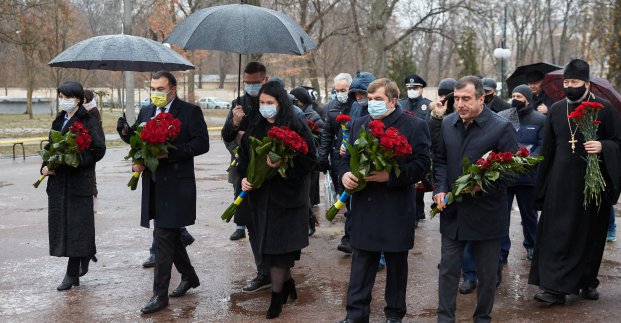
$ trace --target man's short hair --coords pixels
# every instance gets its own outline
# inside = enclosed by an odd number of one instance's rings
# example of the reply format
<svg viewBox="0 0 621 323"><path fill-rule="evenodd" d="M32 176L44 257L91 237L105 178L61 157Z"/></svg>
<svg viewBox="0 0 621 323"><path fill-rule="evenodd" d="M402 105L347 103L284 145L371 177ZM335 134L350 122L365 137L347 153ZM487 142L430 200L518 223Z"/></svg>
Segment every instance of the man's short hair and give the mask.
<svg viewBox="0 0 621 323"><path fill-rule="evenodd" d="M375 80L368 85L367 93L374 93L380 88L384 87L386 96L391 100L399 97L399 89L396 83L387 78L381 78Z"/></svg>
<svg viewBox="0 0 621 323"><path fill-rule="evenodd" d="M267 73L265 65L262 64L258 62L250 62L245 66L244 71L245 74L250 74L261 73L261 77L265 77Z"/></svg>
<svg viewBox="0 0 621 323"><path fill-rule="evenodd" d="M334 79L334 81L335 85L338 81L343 80L344 80L347 82L348 86L351 85L352 81L352 76L348 73L339 73Z"/></svg>
<svg viewBox="0 0 621 323"><path fill-rule="evenodd" d="M171 72L165 71L158 71L153 74L151 78L154 79L159 79L163 77L167 78L169 83L170 88L175 87L177 84L176 78L174 76Z"/></svg>
<svg viewBox="0 0 621 323"><path fill-rule="evenodd" d="M466 76L461 78L457 81L457 82L455 86L455 90L457 90L465 88L468 84L472 84L475 88L475 98L478 98L484 95L483 83L482 82L480 78L475 76Z"/></svg>

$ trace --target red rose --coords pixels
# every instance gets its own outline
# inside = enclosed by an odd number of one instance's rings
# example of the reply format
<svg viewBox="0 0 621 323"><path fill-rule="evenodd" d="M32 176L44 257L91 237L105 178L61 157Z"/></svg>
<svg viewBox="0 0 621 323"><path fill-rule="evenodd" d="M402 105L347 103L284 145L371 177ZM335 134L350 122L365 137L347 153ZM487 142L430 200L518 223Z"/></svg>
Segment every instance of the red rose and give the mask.
<svg viewBox="0 0 621 323"><path fill-rule="evenodd" d="M351 117L347 115L341 114L340 114L336 117L336 121L339 123L343 124L348 122L351 121Z"/></svg>
<svg viewBox="0 0 621 323"><path fill-rule="evenodd" d="M378 120L374 120L369 123L369 127L372 134L375 138L379 138L383 136L384 134L384 125L382 121Z"/></svg>
<svg viewBox="0 0 621 323"><path fill-rule="evenodd" d="M383 148L387 150L392 150L393 146L393 143L391 139L390 141L390 138L386 136L380 138L380 143Z"/></svg>
<svg viewBox="0 0 621 323"><path fill-rule="evenodd" d="M488 160L480 158L476 163L476 165L480 166L483 170L487 170L491 167L491 163Z"/></svg>
<svg viewBox="0 0 621 323"><path fill-rule="evenodd" d="M512 161L513 155L511 152L505 152L500 154L503 156L501 158L503 163L504 162L508 162Z"/></svg>
<svg viewBox="0 0 621 323"><path fill-rule="evenodd" d="M528 157L530 152L529 151L529 150L524 147L521 147L518 151L516 155L519 157Z"/></svg>
<svg viewBox="0 0 621 323"><path fill-rule="evenodd" d="M601 121L597 120L593 121L594 126L595 125L598 125L602 123Z"/></svg>

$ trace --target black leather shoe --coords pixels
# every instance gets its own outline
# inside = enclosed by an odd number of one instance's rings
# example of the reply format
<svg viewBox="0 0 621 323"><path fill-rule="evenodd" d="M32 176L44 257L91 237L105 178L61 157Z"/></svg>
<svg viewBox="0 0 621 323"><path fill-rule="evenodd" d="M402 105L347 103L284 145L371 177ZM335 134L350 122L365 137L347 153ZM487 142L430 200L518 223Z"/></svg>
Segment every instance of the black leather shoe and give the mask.
<svg viewBox="0 0 621 323"><path fill-rule="evenodd" d="M60 291L68 290L72 288L72 286L79 286L79 277L77 276L73 276L65 275L61 284L57 286L57 290Z"/></svg>
<svg viewBox="0 0 621 323"><path fill-rule="evenodd" d="M535 248L528 248L526 249L527 253L527 258L528 260L532 260L533 259L534 249Z"/></svg>
<svg viewBox="0 0 621 323"><path fill-rule="evenodd" d="M245 230L246 229L237 229L231 234L230 239L231 240L233 241L241 239L246 237Z"/></svg>
<svg viewBox="0 0 621 323"><path fill-rule="evenodd" d="M168 296L173 297L180 297L185 295L191 288L195 288L199 286L200 286L200 282L198 280L194 281L188 281L182 280L178 286L173 292Z"/></svg>
<svg viewBox="0 0 621 323"><path fill-rule="evenodd" d="M242 288L243 293L250 293L269 288L271 287L271 281L269 277L266 277L260 274L258 274L255 278Z"/></svg>
<svg viewBox="0 0 621 323"><path fill-rule="evenodd" d="M352 253L352 248L350 243L349 240L342 240L337 249L338 250L345 253L350 254Z"/></svg>
<svg viewBox="0 0 621 323"><path fill-rule="evenodd" d="M150 256L143 262L142 266L145 268L149 268L154 267L155 263L155 256L154 254L150 254Z"/></svg>
<svg viewBox="0 0 621 323"><path fill-rule="evenodd" d="M169 302L169 301L168 297L163 297L153 296L150 300L141 310L142 313L145 314L156 312L161 310L168 306Z"/></svg>
<svg viewBox="0 0 621 323"><path fill-rule="evenodd" d="M316 231L316 226L318 223L316 216L312 213L312 209L310 212L309 219L309 234L307 235L312 236Z"/></svg>
<svg viewBox="0 0 621 323"><path fill-rule="evenodd" d="M539 302L547 303L551 305L556 304L565 304L566 302L566 296L561 294L555 294L545 291L543 291L536 294L535 293L534 299Z"/></svg>
<svg viewBox="0 0 621 323"><path fill-rule="evenodd" d="M289 279L288 281L284 282L283 287L282 294L283 300L283 304L286 304L288 300L295 301L297 298L297 291L295 285L295 283L293 279Z"/></svg>
<svg viewBox="0 0 621 323"><path fill-rule="evenodd" d="M462 294L468 294L474 291L475 288L476 290L477 285L477 281L468 280L464 280L460 286L459 287L459 292Z"/></svg>
<svg viewBox="0 0 621 323"><path fill-rule="evenodd" d="M387 318L386 321L386 323L401 323L402 321L402 319L400 318Z"/></svg>
<svg viewBox="0 0 621 323"><path fill-rule="evenodd" d="M596 288L588 287L590 288L581 289L580 294L579 294L581 298L592 300L598 300L599 298L599 294Z"/></svg>

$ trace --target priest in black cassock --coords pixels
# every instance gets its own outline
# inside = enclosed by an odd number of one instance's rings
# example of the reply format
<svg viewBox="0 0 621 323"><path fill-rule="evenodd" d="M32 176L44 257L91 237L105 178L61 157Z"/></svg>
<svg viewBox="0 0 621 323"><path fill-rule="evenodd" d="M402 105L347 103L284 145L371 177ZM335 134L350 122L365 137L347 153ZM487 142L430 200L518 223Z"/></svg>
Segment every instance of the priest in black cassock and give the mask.
<svg viewBox="0 0 621 323"><path fill-rule="evenodd" d="M616 203L619 197L620 174L621 120L611 103L596 96L590 92L589 65L584 60L574 59L564 69L564 84L566 97L550 106L547 118L541 154L544 158L539 167L536 185L536 208L542 211L538 224L534 254L529 277L529 284L538 285L541 290L534 297L537 301L550 304L565 304L567 295L576 294L586 299L596 300L600 297L597 289L599 282L597 278L605 245L611 205ZM587 154L597 154L601 160L600 168L606 183L599 206L589 205L586 210L583 204ZM600 110L597 118L601 123L597 132L598 140L585 142L584 136L573 121L569 120L568 115L584 101L599 102L605 106ZM574 137L577 141L574 153L570 142Z"/></svg>

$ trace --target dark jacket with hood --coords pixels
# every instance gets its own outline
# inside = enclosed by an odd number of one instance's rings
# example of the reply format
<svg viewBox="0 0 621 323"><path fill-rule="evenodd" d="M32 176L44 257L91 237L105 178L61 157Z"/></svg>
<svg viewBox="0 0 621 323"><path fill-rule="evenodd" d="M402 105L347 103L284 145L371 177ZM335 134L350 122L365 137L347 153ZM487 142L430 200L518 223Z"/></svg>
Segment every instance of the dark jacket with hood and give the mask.
<svg viewBox="0 0 621 323"><path fill-rule="evenodd" d="M325 105L324 108L327 113L327 117L325 123L323 124L318 155L318 162L321 170L327 170L332 164L332 167L336 168L340 159L339 149L342 143L342 128L335 118L340 114L349 115L351 111L351 107L354 102L350 97L345 103L342 103L337 100L332 100Z"/></svg>
<svg viewBox="0 0 621 323"><path fill-rule="evenodd" d="M356 101L355 92L364 92L366 95L368 88L369 84L375 80L375 76L368 72L359 72L353 79L349 89L348 97L353 101L350 117L352 118L352 121L358 118L363 116L368 115L367 106L366 104L363 106Z"/></svg>

